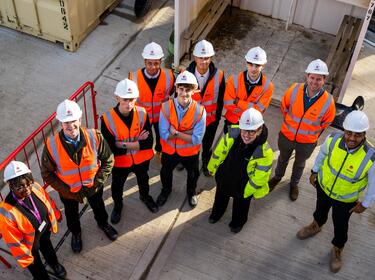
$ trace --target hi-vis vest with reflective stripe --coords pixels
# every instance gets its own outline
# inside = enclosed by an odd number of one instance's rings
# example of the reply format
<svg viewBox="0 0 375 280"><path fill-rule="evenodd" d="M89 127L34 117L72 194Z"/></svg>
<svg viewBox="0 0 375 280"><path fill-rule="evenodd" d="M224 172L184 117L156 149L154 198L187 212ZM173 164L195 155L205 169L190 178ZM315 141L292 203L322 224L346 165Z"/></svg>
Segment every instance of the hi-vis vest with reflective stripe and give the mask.
<svg viewBox="0 0 375 280"><path fill-rule="evenodd" d="M351 154L349 154L346 150L342 133L332 134L327 141L327 148L328 154L325 159L323 164L318 173L318 180L321 187L328 196L336 200L344 202L354 202L358 200L368 184L368 172L375 160L375 151L371 144L366 141L358 150Z"/></svg>
<svg viewBox="0 0 375 280"><path fill-rule="evenodd" d="M154 93L152 93L146 81L143 76L142 69L129 73L129 79L133 80L137 84L139 91L139 97L136 104L145 108L148 114L149 118L151 124L159 121L159 116L162 103L168 100L170 95L173 88L173 74L172 70L168 69L160 69L160 74Z"/></svg>
<svg viewBox="0 0 375 280"><path fill-rule="evenodd" d="M290 87L285 94L282 101L281 108L284 118L281 129L281 133L287 138L292 141L295 141L299 143L313 143L317 142L318 138L321 133L333 120L335 116L335 104L332 95L325 91L309 108L305 113L304 110L304 84L298 84L296 83Z"/></svg>
<svg viewBox="0 0 375 280"><path fill-rule="evenodd" d="M115 137L115 141L119 141L130 142L138 141L138 138L144 127L147 118L146 111L143 107L135 106L130 131L126 125L121 119L114 109L112 109L103 115L103 119L107 127L111 134ZM115 160L114 167L129 167L135 164L139 164L147 160L149 160L153 157L154 153L152 149L140 150L129 150L128 148L126 155L114 155Z"/></svg>
<svg viewBox="0 0 375 280"><path fill-rule="evenodd" d="M206 126L207 126L216 120L216 116L217 104L219 94L220 84L223 78L223 71L218 69L217 70L213 78L208 81L202 98L200 93L196 92L192 95L192 99L196 101L200 104L204 106L206 111Z"/></svg>
<svg viewBox="0 0 375 280"><path fill-rule="evenodd" d="M9 248L12 255L17 261L20 266L24 268L33 263L34 259L31 252L34 242L35 234L35 230L29 219L22 214L17 208L3 201L0 205L0 231L5 242ZM45 205L48 211L48 215L51 225L53 234L57 232L57 220L61 218L61 213L57 208L53 200L50 199L48 195L38 183L33 183L33 192Z"/></svg>
<svg viewBox="0 0 375 280"><path fill-rule="evenodd" d="M178 122L178 118L173 99L172 99L162 104L162 108L161 110L165 117L175 129L182 132L192 130L196 124L201 120L204 108L204 107L199 104L193 100L184 116L180 122L180 125ZM194 145L193 143L188 143L181 139L177 138L173 139L169 139L165 141L161 138L160 140L162 147L163 152L171 155L177 152L178 155L183 156L190 156L198 154L201 146L201 144Z"/></svg>
<svg viewBox="0 0 375 280"><path fill-rule="evenodd" d="M244 190L244 198L250 197L252 195L257 199L261 198L269 193L269 188L268 183L272 168L273 154L272 150L266 141L263 145L259 145L254 151L247 165L247 171L249 178L249 180ZM222 137L218 145L212 155L207 167L211 174L215 175L219 167L225 160L236 138L241 137L239 127L238 125L232 125L229 129L228 133Z"/></svg>
<svg viewBox="0 0 375 280"><path fill-rule="evenodd" d="M273 89L273 84L263 73L262 78L262 86L256 86L248 98L247 91L245 85L244 78L244 72L242 72L237 76L231 76L228 81L225 92L224 97L224 106L226 110L225 118L230 122L234 124L238 123L242 113L246 110L250 108L254 108L263 113L268 107L272 97ZM233 104L236 97L239 99L237 105Z"/></svg>
<svg viewBox="0 0 375 280"><path fill-rule="evenodd" d="M91 129L81 128L87 144L82 150L82 154L80 164L78 165L71 159L60 140L59 133L47 139L47 148L49 152L56 164L56 175L65 183L69 186L71 192L78 192L81 188L83 184L89 188L93 186L94 182L95 176L99 168L97 157L97 152L99 145L99 141L95 130Z"/></svg>

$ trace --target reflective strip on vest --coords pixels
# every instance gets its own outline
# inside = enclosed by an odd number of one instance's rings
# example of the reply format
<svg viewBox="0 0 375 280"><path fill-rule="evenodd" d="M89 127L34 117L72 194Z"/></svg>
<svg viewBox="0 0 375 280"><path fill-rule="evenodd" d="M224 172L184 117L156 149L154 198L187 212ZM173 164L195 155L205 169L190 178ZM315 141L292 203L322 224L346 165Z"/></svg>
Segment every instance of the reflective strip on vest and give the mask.
<svg viewBox="0 0 375 280"><path fill-rule="evenodd" d="M166 82L165 93L166 99L161 102L163 102L169 99L167 98L169 94L168 94L170 86L171 77L170 76L170 71L166 69L164 72L165 72L166 76ZM160 103L156 104L160 106Z"/></svg>
<svg viewBox="0 0 375 280"><path fill-rule="evenodd" d="M29 251L28 249L25 254L15 257L15 258L17 261L23 259L23 258L27 258L30 257L31 253L30 249Z"/></svg>
<svg viewBox="0 0 375 280"><path fill-rule="evenodd" d="M214 81L214 98L211 100L206 101L201 103L202 105L207 106L214 104L216 104L218 99L220 84L220 70L217 70L215 74L213 79ZM215 113L217 112L212 112Z"/></svg>
<svg viewBox="0 0 375 280"><path fill-rule="evenodd" d="M5 209L1 207L0 208L0 214L2 215L9 220L14 221L12 222L16 222L16 220L14 216Z"/></svg>
<svg viewBox="0 0 375 280"><path fill-rule="evenodd" d="M259 189L263 187L261 186L259 186L254 183L251 179L249 179L249 184L255 189ZM249 176L253 174L249 173Z"/></svg>
<svg viewBox="0 0 375 280"><path fill-rule="evenodd" d="M270 170L272 166L273 165L264 166L258 165L257 164L255 168L262 171L266 172Z"/></svg>

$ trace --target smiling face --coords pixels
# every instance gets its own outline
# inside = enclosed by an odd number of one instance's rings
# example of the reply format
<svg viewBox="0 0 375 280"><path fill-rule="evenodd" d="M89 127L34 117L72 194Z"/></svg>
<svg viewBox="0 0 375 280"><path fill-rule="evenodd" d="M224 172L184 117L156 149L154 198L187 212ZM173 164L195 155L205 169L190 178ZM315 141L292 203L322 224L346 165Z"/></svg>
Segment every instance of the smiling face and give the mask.
<svg viewBox="0 0 375 280"><path fill-rule="evenodd" d="M22 199L23 199L31 195L32 190L32 186L33 180L30 179L24 176L22 176L22 177L19 181L16 177L15 179L10 181L9 184L11 190L15 195L17 198Z"/></svg>
<svg viewBox="0 0 375 280"><path fill-rule="evenodd" d="M200 74L204 74L208 71L211 60L211 57L198 57L194 56L194 61L195 59L197 69Z"/></svg>
<svg viewBox="0 0 375 280"><path fill-rule="evenodd" d="M74 140L78 137L79 133L80 133L81 119L78 120L77 120L66 122L62 122L61 125L63 131L65 135Z"/></svg>
<svg viewBox="0 0 375 280"><path fill-rule="evenodd" d="M145 68L148 75L153 76L157 75L158 72L161 67L161 59L145 59Z"/></svg>
<svg viewBox="0 0 375 280"><path fill-rule="evenodd" d="M259 77L261 73L265 66L266 65L260 65L248 62L247 61L247 65L248 77L249 77L251 81L256 81Z"/></svg>
<svg viewBox="0 0 375 280"><path fill-rule="evenodd" d="M245 144L249 144L253 143L258 135L260 135L261 132L261 128L259 128L255 130L246 130L242 129L240 130L242 139Z"/></svg>
<svg viewBox="0 0 375 280"><path fill-rule="evenodd" d="M357 147L364 141L366 134L365 132L354 132L346 130L344 132L344 140L346 144L349 149L353 149Z"/></svg>
<svg viewBox="0 0 375 280"><path fill-rule="evenodd" d="M192 100L192 96L196 88L196 86L194 85L186 84L177 84L176 87L177 97L177 101L181 107L185 108L185 107L189 105Z"/></svg>
<svg viewBox="0 0 375 280"><path fill-rule="evenodd" d="M316 74L307 74L307 82L309 94L311 92L312 94L317 92L324 86L325 82L325 77L324 75Z"/></svg>

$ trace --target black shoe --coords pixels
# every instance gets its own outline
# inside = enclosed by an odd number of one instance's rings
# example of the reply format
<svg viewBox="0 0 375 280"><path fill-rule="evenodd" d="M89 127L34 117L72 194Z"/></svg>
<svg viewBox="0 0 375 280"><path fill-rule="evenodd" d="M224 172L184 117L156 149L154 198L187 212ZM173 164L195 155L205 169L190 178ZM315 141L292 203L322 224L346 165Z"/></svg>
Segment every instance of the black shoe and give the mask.
<svg viewBox="0 0 375 280"><path fill-rule="evenodd" d="M168 193L162 191L157 198L157 199L156 203L158 207L159 207L163 206L166 202L168 198L169 194L166 194Z"/></svg>
<svg viewBox="0 0 375 280"><path fill-rule="evenodd" d="M269 192L272 192L275 188L277 184L281 181L281 178L279 178L275 176L271 178L268 182L269 188Z"/></svg>
<svg viewBox="0 0 375 280"><path fill-rule="evenodd" d="M188 202L191 207L194 208L196 207L198 203L198 199L197 195L188 195Z"/></svg>
<svg viewBox="0 0 375 280"><path fill-rule="evenodd" d="M121 220L122 206L117 206L115 205L111 214L111 223L113 224L117 224Z"/></svg>
<svg viewBox="0 0 375 280"><path fill-rule="evenodd" d="M67 273L64 267L59 263L58 263L54 265L49 265L52 269L54 271L54 275L59 278L61 279L65 279Z"/></svg>
<svg viewBox="0 0 375 280"><path fill-rule="evenodd" d="M151 212L154 213L158 212L159 209L158 206L150 195L146 196L140 196L140 200L144 203Z"/></svg>
<svg viewBox="0 0 375 280"><path fill-rule="evenodd" d="M208 163L208 161L206 160L202 160L202 168L204 176L208 177L212 176L211 175L207 167Z"/></svg>
<svg viewBox="0 0 375 280"><path fill-rule="evenodd" d="M231 232L236 233L240 232L242 230L243 226L239 226L237 227L231 227Z"/></svg>
<svg viewBox="0 0 375 280"><path fill-rule="evenodd" d="M109 224L108 223L102 226L99 225L99 227L106 235L111 241L115 241L117 239L118 235L118 234L115 228L114 228Z"/></svg>
<svg viewBox="0 0 375 280"><path fill-rule="evenodd" d="M75 234L72 233L71 243L71 247L74 253L78 253L81 252L82 248L82 244L81 233Z"/></svg>
<svg viewBox="0 0 375 280"><path fill-rule="evenodd" d="M183 167L182 163L179 163L176 167L177 171L181 171L184 170L184 165Z"/></svg>
<svg viewBox="0 0 375 280"><path fill-rule="evenodd" d="M216 224L214 223L218 222L219 219L216 219L210 216L209 219L209 223L212 224Z"/></svg>

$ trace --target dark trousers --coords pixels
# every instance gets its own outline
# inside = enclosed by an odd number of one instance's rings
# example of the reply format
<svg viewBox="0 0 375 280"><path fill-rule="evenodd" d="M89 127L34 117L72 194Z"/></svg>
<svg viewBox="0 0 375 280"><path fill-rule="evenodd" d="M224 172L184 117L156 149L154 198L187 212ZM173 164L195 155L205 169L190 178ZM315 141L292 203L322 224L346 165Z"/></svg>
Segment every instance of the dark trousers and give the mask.
<svg viewBox="0 0 375 280"><path fill-rule="evenodd" d="M161 152L162 150L162 149L160 141L159 124L159 122L156 122L152 124L155 134L155 140L156 138L155 145L155 151L157 152Z"/></svg>
<svg viewBox="0 0 375 280"><path fill-rule="evenodd" d="M172 190L173 172L178 163L181 163L187 171L187 193L189 197L196 194L197 183L199 176L199 155L189 156L183 157L175 153L171 155L164 153L163 152L161 160L162 165L161 169L160 174L162 185L162 192L169 194Z"/></svg>
<svg viewBox="0 0 375 280"><path fill-rule="evenodd" d="M75 235L81 232L79 217L79 202L75 200L67 199L60 196L61 201L64 205L65 212L65 216L67 221L67 226L70 231ZM103 190L102 188L94 194L88 198L88 202L92 209L94 213L94 217L96 221L99 226L103 226L107 224L108 217L102 196L103 196Z"/></svg>
<svg viewBox="0 0 375 280"><path fill-rule="evenodd" d="M298 143L294 141L291 141L285 137L282 133L279 133L278 146L280 153L277 161L277 165L275 171L275 177L281 179L285 174L288 163L293 151L295 151L295 159L293 165L292 173L290 182L294 185L298 184L302 176L306 161L310 157L316 146L316 143L308 144L310 143Z"/></svg>
<svg viewBox="0 0 375 280"><path fill-rule="evenodd" d="M247 222L249 209L252 196L246 198L240 197L234 197L233 200L232 219L229 225L231 228L241 227ZM214 203L210 217L215 220L219 220L223 216L225 212L229 202L230 196L224 194L218 190L216 190L215 198Z"/></svg>
<svg viewBox="0 0 375 280"><path fill-rule="evenodd" d="M34 258L34 262L27 267L30 272L34 278L34 279L39 280L46 280L50 279L41 259L39 252L40 251L43 255L47 263L51 265L56 265L58 262L57 258L56 253L51 242L50 237L51 233L48 228L40 237L40 239L33 244L32 253Z"/></svg>
<svg viewBox="0 0 375 280"><path fill-rule="evenodd" d="M149 194L149 177L148 173L150 161L148 160L137 165L134 165L128 168L124 168L114 167L112 170L112 182L111 186L112 196L115 206L120 207L122 206L124 185L126 181L128 176L131 172L135 173L139 189L140 196L147 197Z"/></svg>
<svg viewBox="0 0 375 280"><path fill-rule="evenodd" d="M331 207L332 209L332 217L334 229L334 237L332 240L333 245L339 248L343 248L348 238L349 219L351 215L350 210L357 204L356 202L348 203L343 202L330 198L322 189L319 185L316 186L317 194L316 209L313 215L315 220L318 224L320 226L324 225L328 218L328 214Z"/></svg>
<svg viewBox="0 0 375 280"><path fill-rule="evenodd" d="M202 161L206 161L207 162L209 161L212 154L212 146L215 136L218 125L218 123L217 122L213 122L206 127L206 129L202 142Z"/></svg>

